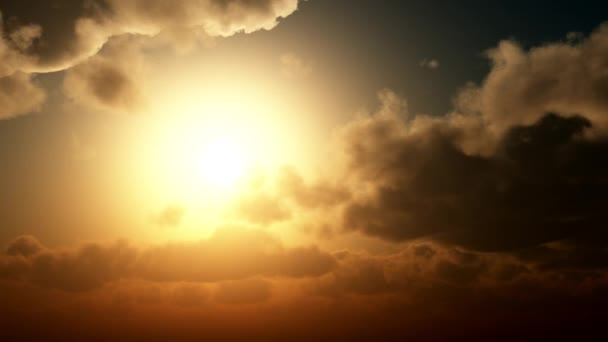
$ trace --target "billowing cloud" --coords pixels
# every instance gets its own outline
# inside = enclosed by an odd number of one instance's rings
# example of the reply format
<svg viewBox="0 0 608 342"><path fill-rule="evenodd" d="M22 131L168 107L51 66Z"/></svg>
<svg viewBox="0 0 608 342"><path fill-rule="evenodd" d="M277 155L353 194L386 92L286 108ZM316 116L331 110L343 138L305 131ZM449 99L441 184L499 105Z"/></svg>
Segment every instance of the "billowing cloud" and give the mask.
<svg viewBox="0 0 608 342"><path fill-rule="evenodd" d="M586 118L576 116L567 118L549 113L533 124L512 127L500 138L495 152L489 156L469 155L460 146L461 137L471 134L453 117L437 118L418 116L406 121L388 109L386 102L378 114L357 120L343 129L340 135L348 170L355 179L359 195L344 211L344 228L396 241L428 237L474 249L491 250L504 250L524 248L556 240L571 239L591 241L606 237L603 227L606 218L599 209L607 204L599 194L607 190L605 175L608 146L606 141L601 139L590 140L582 138L593 125Z"/></svg>
<svg viewBox="0 0 608 342"><path fill-rule="evenodd" d="M0 78L0 119L11 118L25 113L39 111L46 98L46 93L36 82L31 75L20 72Z"/></svg>
<svg viewBox="0 0 608 342"><path fill-rule="evenodd" d="M37 254L45 249L41 243L33 236L29 235L23 235L13 240L9 245L6 250L6 254L10 256L19 256L28 257Z"/></svg>
<svg viewBox="0 0 608 342"><path fill-rule="evenodd" d="M162 32L193 31L198 36L229 36L239 32L249 33L262 29L270 30L277 25L278 19L288 16L297 9L298 0L184 0L168 2L160 0L149 1L135 0L65 0L48 2L28 1L0 1L0 72L0 104L2 108L0 119L37 110L45 98L42 90L31 84L29 74L65 70L77 66L67 74L64 87L69 98L95 106L128 111L133 111L141 97L133 73L132 64L125 63L132 60L116 54L96 56L111 38L129 35L155 36Z"/></svg>
<svg viewBox="0 0 608 342"><path fill-rule="evenodd" d="M225 228L217 231L212 238L197 243L171 244L143 249L132 246L125 242L118 242L110 245L91 243L70 250L46 249L34 238L30 236L19 237L9 245L5 254L0 256L0 274L9 279L25 280L43 287L54 288L70 291L81 291L90 290L121 279L144 279L153 281L176 282L186 281L197 282L215 282L225 280L236 280L257 276L280 277L315 277L325 274L335 267L335 261L332 256L314 247L299 247L287 248L269 235L261 232Z"/></svg>
<svg viewBox="0 0 608 342"><path fill-rule="evenodd" d="M604 275L590 270L576 274L546 268L506 254L472 252L423 241L403 245L399 252L380 255L348 250L334 252L337 266L321 277L302 279L269 279L259 276L223 281L216 284L203 284L195 282L159 282L123 279L105 287L77 293L66 293L14 282L0 281L0 292L3 335L15 339L32 338L44 333L46 338L63 337L69 331L71 337L110 340L127 337L131 340L145 340L167 336L179 340L216 338L244 340L254 335L265 340L281 340L286 337L305 340L311 337L337 336L351 340L381 338L419 337L477 339L490 338L496 331L496 321L501 322L508 337L537 332L555 331L555 320L568 320L567 331L579 336L598 324L598 304L607 298L604 289L608 280ZM73 321L79 317L82 324L74 331Z"/></svg>
<svg viewBox="0 0 608 342"><path fill-rule="evenodd" d="M118 39L111 42L105 47L103 52L94 56L66 71L63 86L65 95L70 99L78 103L104 110L120 111L133 113L146 106L141 86L144 82L145 75L143 58L136 41L129 39Z"/></svg>
<svg viewBox="0 0 608 342"><path fill-rule="evenodd" d="M151 1L133 0L124 1L112 0L63 0L51 2L23 1L19 2L3 1L0 5L3 15L5 37L2 41L5 53L0 55L12 61L13 70L20 70L28 72L41 72L65 69L97 53L110 37L126 34L141 34L153 36L164 30L179 27L194 29L202 28L210 36L228 36L238 32L248 33L262 29L270 29L276 26L278 18L286 17L297 9L298 0L259 0L254 1L232 0L184 0L169 2L158 0Z"/></svg>
<svg viewBox="0 0 608 342"><path fill-rule="evenodd" d="M253 279L249 279L234 281L224 282L220 284L214 297L215 301L226 304L253 304L265 301L271 297L271 284L267 281L255 278Z"/></svg>
<svg viewBox="0 0 608 342"><path fill-rule="evenodd" d="M349 198L350 194L346 188L328 181L320 181L310 184L305 181L304 178L291 168L283 168L277 178L278 187L282 196L293 200L298 206L308 209L320 208L326 208L341 204Z"/></svg>
<svg viewBox="0 0 608 342"><path fill-rule="evenodd" d="M489 51L488 55L493 65L490 73L481 86L471 86L461 93L458 101L460 110L469 113L480 113L492 132L500 133L514 125L529 125L537 121L547 112L553 112L562 115L581 115L592 121L595 125L605 128L608 123L608 101L605 95L608 91L608 26L603 25L586 39L545 44L527 51L514 41L503 41L495 48Z"/></svg>

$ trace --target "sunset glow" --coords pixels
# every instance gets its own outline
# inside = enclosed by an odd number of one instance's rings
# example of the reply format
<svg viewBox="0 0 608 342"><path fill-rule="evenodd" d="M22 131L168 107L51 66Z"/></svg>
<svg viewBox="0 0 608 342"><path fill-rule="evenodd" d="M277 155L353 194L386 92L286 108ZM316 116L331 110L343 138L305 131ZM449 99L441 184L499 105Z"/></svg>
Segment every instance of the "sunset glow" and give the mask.
<svg viewBox="0 0 608 342"><path fill-rule="evenodd" d="M607 341L604 308L608 298L608 27L605 8L591 1L488 1L315 0L0 0L0 341L559 341Z"/></svg>

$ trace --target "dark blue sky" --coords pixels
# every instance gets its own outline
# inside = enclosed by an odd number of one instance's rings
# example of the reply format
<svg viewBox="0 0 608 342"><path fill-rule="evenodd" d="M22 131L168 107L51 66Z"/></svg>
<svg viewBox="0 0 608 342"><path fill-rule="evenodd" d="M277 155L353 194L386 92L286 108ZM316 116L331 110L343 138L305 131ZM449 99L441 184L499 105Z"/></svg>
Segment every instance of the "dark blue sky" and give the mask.
<svg viewBox="0 0 608 342"><path fill-rule="evenodd" d="M413 111L439 114L449 110L451 98L456 90L468 81L480 82L488 72L490 66L482 53L504 39L515 39L526 47L564 39L567 33L575 31L588 34L607 18L600 1L483 1L474 0L452 1L428 0L424 1L368 0L312 0L302 4L300 11L291 16L272 32L273 36L284 36L295 45L314 37L316 48L331 50L342 57L349 56L347 62L355 72L365 73L367 81L366 88L361 94L385 87L393 88L407 97ZM439 70L431 71L419 67L419 62L426 58L437 58L441 64Z"/></svg>

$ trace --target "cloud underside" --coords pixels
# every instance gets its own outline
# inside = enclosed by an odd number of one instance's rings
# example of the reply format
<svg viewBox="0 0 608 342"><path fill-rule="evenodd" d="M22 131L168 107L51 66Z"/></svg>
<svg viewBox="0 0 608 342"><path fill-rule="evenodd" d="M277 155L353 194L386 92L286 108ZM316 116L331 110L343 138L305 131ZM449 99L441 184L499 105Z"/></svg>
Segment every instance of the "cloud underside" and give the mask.
<svg viewBox="0 0 608 342"><path fill-rule="evenodd" d="M418 242L402 245L399 251L391 254L375 255L347 250L327 253L313 247L288 249L264 232L232 228L221 230L207 241L142 248L136 248L124 242L112 244L87 244L71 249L49 249L32 236L23 236L14 240L0 257L0 293L3 334L19 339L43 334L48 338L71 338L124 339L134 340L167 337L178 340L208 338L246 339L253 335L264 340L280 340L286 336L305 339L337 336L351 340L389 337L446 338L472 338L489 337L497 333L496 320L501 322L499 330L511 337L532 332L593 333L593 325L597 324L597 302L608 299L605 292L608 279L600 267L583 269L575 262L591 255L564 254L571 246L548 246L532 255L520 255L472 252L431 242ZM555 320L571 318L574 313L579 319L559 329L554 326ZM81 323L77 329L69 328L75 318ZM432 329L441 323L441 332Z"/></svg>
<svg viewBox="0 0 608 342"><path fill-rule="evenodd" d="M131 35L141 37L170 36L179 31L180 40L170 39L180 46L193 45L183 39L198 40L208 37L225 37L240 32L249 33L259 30L269 30L278 24L278 20L288 16L297 9L298 0L184 0L167 2L160 0L149 1L135 0L65 0L48 2L26 1L0 1L0 78L3 83L10 83L19 73L32 74L69 70L64 86L67 96L86 105L129 112L136 111L139 97L138 91L141 81L137 66L129 60L134 54L124 55L123 51L99 52L108 41ZM24 87L34 88L40 93L33 98L25 97L25 93L16 94L5 87L0 87L0 103L3 107L0 118L6 118L37 111L44 100L43 91L30 82L31 75L20 81ZM19 105L10 102L6 99L14 95L22 96Z"/></svg>

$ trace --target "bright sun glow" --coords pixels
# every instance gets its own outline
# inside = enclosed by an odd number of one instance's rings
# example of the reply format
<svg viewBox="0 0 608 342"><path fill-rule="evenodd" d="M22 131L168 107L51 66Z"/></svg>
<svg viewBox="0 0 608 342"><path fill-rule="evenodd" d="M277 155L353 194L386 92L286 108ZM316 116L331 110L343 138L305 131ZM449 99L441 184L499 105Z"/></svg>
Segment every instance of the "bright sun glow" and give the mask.
<svg viewBox="0 0 608 342"><path fill-rule="evenodd" d="M216 139L208 142L199 156L197 162L198 170L206 183L211 187L222 188L233 186L245 174L246 164L246 156L243 150L236 142L225 139Z"/></svg>

